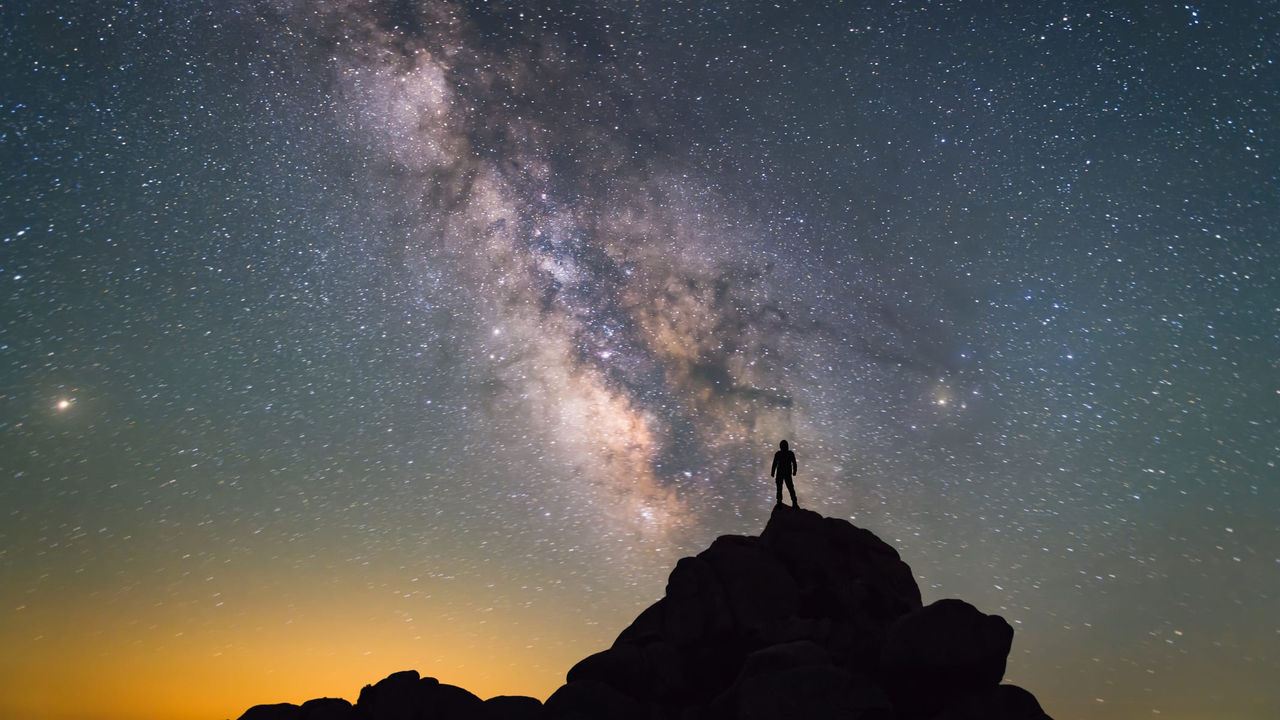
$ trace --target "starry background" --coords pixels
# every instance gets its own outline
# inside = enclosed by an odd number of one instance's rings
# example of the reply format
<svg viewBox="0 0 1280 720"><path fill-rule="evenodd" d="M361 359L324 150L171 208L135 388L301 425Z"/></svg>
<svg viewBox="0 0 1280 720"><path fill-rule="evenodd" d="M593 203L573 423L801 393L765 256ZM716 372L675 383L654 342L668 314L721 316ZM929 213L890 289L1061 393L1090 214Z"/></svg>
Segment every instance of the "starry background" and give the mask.
<svg viewBox="0 0 1280 720"><path fill-rule="evenodd" d="M869 528L900 549L929 600L958 595L1016 627L1007 678L1033 691L1054 718L1270 718L1280 715L1280 490L1275 462L1280 448L1280 153L1280 7L1275 3L690 3L174 2L4 3L0 11L0 716L35 718L232 718L252 704L341 694L410 667L479 693L548 695L575 661L601 648L662 591L668 570L721 533L758 534L773 502L766 464L782 436L798 451L801 504Z"/></svg>

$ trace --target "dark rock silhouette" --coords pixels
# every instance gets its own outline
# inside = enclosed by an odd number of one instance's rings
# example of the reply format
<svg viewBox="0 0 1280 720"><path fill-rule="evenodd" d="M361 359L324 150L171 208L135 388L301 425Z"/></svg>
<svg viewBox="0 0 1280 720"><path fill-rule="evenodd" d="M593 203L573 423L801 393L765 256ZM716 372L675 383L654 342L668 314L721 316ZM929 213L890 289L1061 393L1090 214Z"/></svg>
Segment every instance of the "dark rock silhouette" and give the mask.
<svg viewBox="0 0 1280 720"><path fill-rule="evenodd" d="M281 703L279 704L266 704L253 706L240 716L240 720L298 720L301 716L301 707L290 703Z"/></svg>
<svg viewBox="0 0 1280 720"><path fill-rule="evenodd" d="M477 696L459 687L440 683L434 678L420 678L417 672L411 670L395 673L373 685L363 687L355 707L355 717L364 720L421 720L439 718L468 718L479 717L483 703Z"/></svg>
<svg viewBox="0 0 1280 720"><path fill-rule="evenodd" d="M301 706L285 703L280 704L255 706L241 716L241 720L346 720L353 717L353 706L347 700L338 698L320 698L307 701Z"/></svg>
<svg viewBox="0 0 1280 720"><path fill-rule="evenodd" d="M889 629L881 657L885 685L898 708L916 715L929 716L949 706L975 688L997 687L1003 675L1013 636L1012 627L1000 617L985 615L969 604L957 599L944 599L900 617Z"/></svg>
<svg viewBox="0 0 1280 720"><path fill-rule="evenodd" d="M962 600L944 599L924 607L913 574L894 549L868 531L816 513L779 504L760 537L722 536L696 557L680 559L670 576L664 597L642 612L609 648L585 658L568 671L566 681L544 704L530 697L502 696L483 701L466 691L406 670L363 689L354 707L342 700L315 700L302 705L262 705L249 709L240 720L746 720L1049 720L1032 694L1016 686L1001 684L1014 630L1000 616L986 615Z"/></svg>
<svg viewBox="0 0 1280 720"><path fill-rule="evenodd" d="M540 717L542 710L542 703L535 698L524 696L497 696L484 701L484 711L479 716L485 720L521 720Z"/></svg>

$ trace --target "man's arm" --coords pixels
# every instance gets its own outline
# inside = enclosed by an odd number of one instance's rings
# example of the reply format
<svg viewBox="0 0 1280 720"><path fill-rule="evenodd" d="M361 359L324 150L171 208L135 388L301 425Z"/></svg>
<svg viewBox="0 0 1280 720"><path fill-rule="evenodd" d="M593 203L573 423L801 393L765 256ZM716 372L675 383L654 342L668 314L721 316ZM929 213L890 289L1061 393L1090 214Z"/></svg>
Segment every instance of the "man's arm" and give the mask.
<svg viewBox="0 0 1280 720"><path fill-rule="evenodd" d="M771 467L770 472L770 476L772 477L774 476L779 464L779 460L778 453L775 453Z"/></svg>
<svg viewBox="0 0 1280 720"><path fill-rule="evenodd" d="M791 459L792 471L792 475L798 474L798 463L794 453L792 451L790 461Z"/></svg>

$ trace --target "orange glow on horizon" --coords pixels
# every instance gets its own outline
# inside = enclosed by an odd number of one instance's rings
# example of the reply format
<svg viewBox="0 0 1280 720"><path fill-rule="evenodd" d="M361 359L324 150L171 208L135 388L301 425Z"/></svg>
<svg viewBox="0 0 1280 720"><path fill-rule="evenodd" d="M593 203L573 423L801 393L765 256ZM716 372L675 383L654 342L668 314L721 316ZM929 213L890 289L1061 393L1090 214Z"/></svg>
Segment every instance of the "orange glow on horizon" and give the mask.
<svg viewBox="0 0 1280 720"><path fill-rule="evenodd" d="M486 697L503 694L524 694L544 699L564 681L564 672L581 658L608 645L615 631L601 631L599 639L582 631L582 617L566 617L562 606L508 613L482 612L468 618L414 624L406 621L402 606L382 594L357 591L345 597L322 597L297 610L298 620L282 619L280 605L237 615L234 623L222 627L193 612L186 623L178 617L158 618L153 626L72 607L20 610L30 621L0 626L0 643L7 649L0 663L0 716L49 720L188 720L237 717L253 705L284 702L300 703L315 697L342 697L354 703L362 686L398 671L411 669ZM54 628L52 632L23 633L38 628ZM530 629L541 635L535 643Z"/></svg>

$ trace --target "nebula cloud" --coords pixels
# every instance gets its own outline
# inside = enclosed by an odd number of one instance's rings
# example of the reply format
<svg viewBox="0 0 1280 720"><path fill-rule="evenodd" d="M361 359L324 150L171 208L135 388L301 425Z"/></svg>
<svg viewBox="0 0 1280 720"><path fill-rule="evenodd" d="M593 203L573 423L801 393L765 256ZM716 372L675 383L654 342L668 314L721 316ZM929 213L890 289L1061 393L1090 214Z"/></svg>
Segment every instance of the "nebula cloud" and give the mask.
<svg viewBox="0 0 1280 720"><path fill-rule="evenodd" d="M770 265L759 267L758 238L725 236L696 182L675 174L656 159L630 156L625 138L632 128L552 127L537 117L541 106L583 101L584 89L558 91L580 64L552 47L524 48L506 55L484 51L457 6L428 4L403 19L412 32L385 26L391 14L376 5L356 4L294 17L332 35L335 85L351 134L381 150L386 166L370 170L393 185L414 225L410 261L447 282L438 292L465 308L476 321L469 336L461 340L489 380L486 407L545 432L547 461L579 477L574 486L592 489L592 503L646 532L661 532L688 521L692 496L676 486L688 468L717 467L717 462L789 431L793 409L789 392L776 373L778 336L785 327L786 313L771 296Z"/></svg>
<svg viewBox="0 0 1280 720"><path fill-rule="evenodd" d="M873 321L871 332L822 315L821 302L800 300L790 288L803 274L754 222L717 193L715 185L661 146L662 114L633 99L645 93L644 82L601 53L575 52L551 33L536 33L520 43L487 44L476 11L447 3L389 7L377 2L284 9L292 26L306 28L330 53L334 103L353 142L370 147L369 182L379 187L409 227L405 261L418 270L423 291L464 319L457 343L498 445L515 438L574 489L575 501L610 519L606 526L655 538L694 522L710 494L723 494L726 476L757 476L776 440L813 429L796 400L798 384L828 377L842 345L861 353L894 355L897 344L875 338L887 324Z"/></svg>

